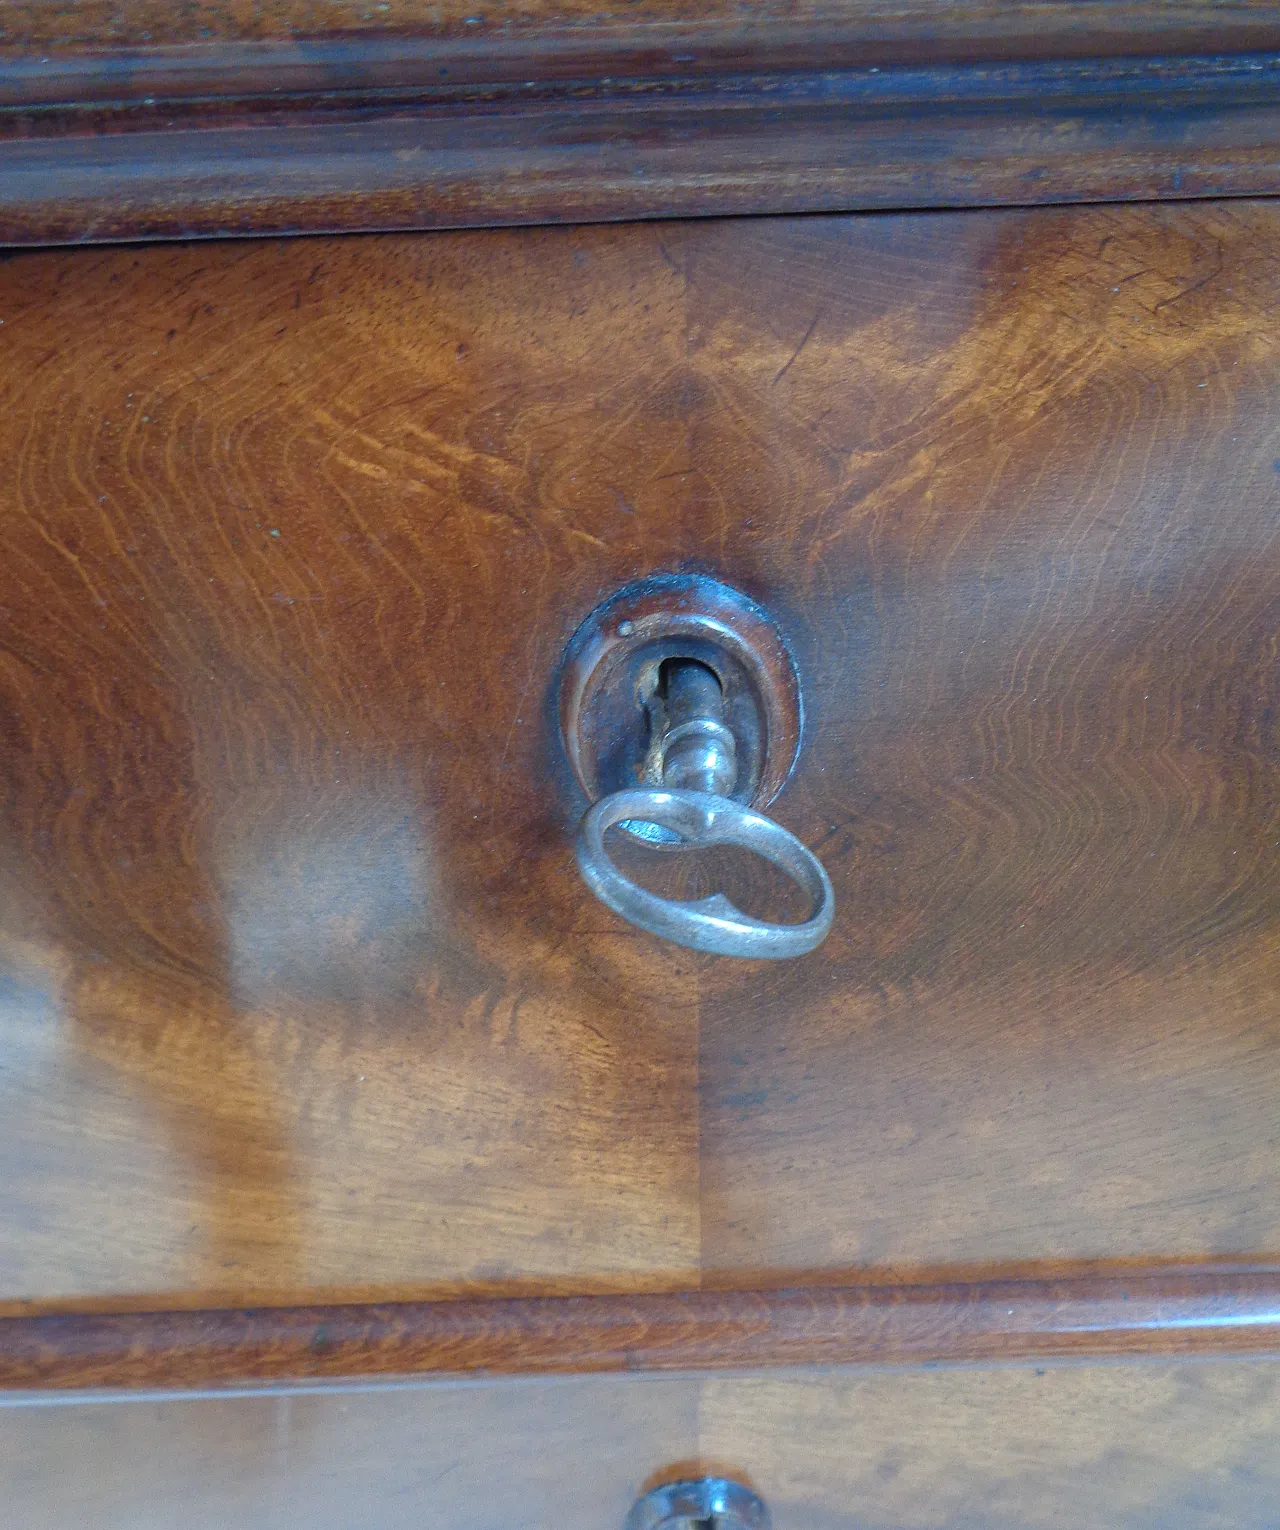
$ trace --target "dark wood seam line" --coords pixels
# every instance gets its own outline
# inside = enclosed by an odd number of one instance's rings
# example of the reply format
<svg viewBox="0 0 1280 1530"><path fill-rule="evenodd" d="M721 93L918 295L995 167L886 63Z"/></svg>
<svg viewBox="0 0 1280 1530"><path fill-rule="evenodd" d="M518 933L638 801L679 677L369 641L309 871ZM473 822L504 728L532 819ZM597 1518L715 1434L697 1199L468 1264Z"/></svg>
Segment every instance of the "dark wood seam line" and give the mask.
<svg viewBox="0 0 1280 1530"><path fill-rule="evenodd" d="M303 79L331 91L403 84L479 88L503 80L678 76L705 80L762 67L771 73L859 68L937 70L1027 65L1123 67L1158 58L1178 65L1210 54L1228 61L1280 48L1280 19L1260 24L1129 31L1039 28L1019 34L1004 23L984 36L945 32L934 26L896 36L823 17L796 22L729 19L665 22L629 18L600 26L530 24L524 26L400 33L377 29L285 38L231 38L158 44L127 40L119 44L39 46L19 37L0 40L0 97L32 102L69 96L73 100L185 98L244 94L247 81L273 93Z"/></svg>
<svg viewBox="0 0 1280 1530"><path fill-rule="evenodd" d="M638 59L630 71L599 69L592 59L566 75L527 58L515 79L495 68L460 81L428 69L427 61L379 72L363 65L360 56L245 70L231 67L146 76L136 69L103 67L101 73L0 67L0 133L19 142L123 132L178 132L220 125L316 124L326 120L370 121L380 115L592 111L805 112L822 109L880 117L910 113L942 118L960 112L1111 112L1131 115L1145 110L1220 109L1273 103L1280 69L1280 49L1244 53L954 62L878 66L844 58L776 66L760 58L696 70Z"/></svg>

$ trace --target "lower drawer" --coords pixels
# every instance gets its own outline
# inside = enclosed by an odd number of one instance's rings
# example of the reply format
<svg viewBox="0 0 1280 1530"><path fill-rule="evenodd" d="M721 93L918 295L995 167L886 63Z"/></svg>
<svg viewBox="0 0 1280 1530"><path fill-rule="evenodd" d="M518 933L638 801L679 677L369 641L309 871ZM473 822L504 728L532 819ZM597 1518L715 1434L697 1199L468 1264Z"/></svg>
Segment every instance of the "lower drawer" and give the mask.
<svg viewBox="0 0 1280 1530"><path fill-rule="evenodd" d="M74 1402L10 1408L0 1414L0 1469L12 1523L28 1530L226 1530L354 1530L607 1530L622 1526L630 1504L646 1484L674 1473L715 1470L748 1480L771 1506L775 1530L1104 1530L1240 1530L1275 1525L1280 1484L1280 1364L1236 1363L715 1378L595 1378L418 1386L304 1394Z"/></svg>

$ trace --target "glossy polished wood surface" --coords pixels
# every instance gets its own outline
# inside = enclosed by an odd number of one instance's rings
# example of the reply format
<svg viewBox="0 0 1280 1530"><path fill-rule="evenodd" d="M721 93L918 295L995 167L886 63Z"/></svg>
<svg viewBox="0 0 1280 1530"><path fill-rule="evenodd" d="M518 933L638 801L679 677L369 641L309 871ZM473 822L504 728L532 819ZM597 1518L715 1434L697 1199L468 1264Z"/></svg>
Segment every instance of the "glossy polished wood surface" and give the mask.
<svg viewBox="0 0 1280 1530"><path fill-rule="evenodd" d="M4 675L7 793L2 870L8 970L5 1154L0 1290L23 1298L141 1292L280 1299L308 1289L366 1295L536 1277L539 1289L686 1283L697 1259L696 1020L690 965L616 937L581 895L568 853L569 808L557 798L540 710L566 620L599 589L598 538L536 505L542 473L573 469L554 448L589 401L537 397L537 336L492 298L521 275L519 247L475 249L499 262L477 286L468 250L407 239L394 247L354 243L108 253L63 268L55 256L9 263L5 321L11 425L0 454L11 465ZM637 301L616 317L637 360L678 333L678 320ZM566 307L579 299L582 270L569 257L553 280ZM583 372L576 326L552 366ZM540 441L528 458L506 432L531 425Z"/></svg>
<svg viewBox="0 0 1280 1530"><path fill-rule="evenodd" d="M807 684L808 746L783 815L829 861L842 902L834 936L803 973L714 967L701 986L702 1251L706 1269L929 1265L1129 1254L1267 1252L1280 1248L1280 1182L1275 1175L1280 1045L1280 448L1269 206L942 220L852 228L836 223L706 236L698 255L709 280L699 324L715 341L725 404L695 421L693 462L735 464L735 513L751 525L725 561L785 616ZM768 333L794 339L776 368L759 328L742 324L740 291L760 292L771 279ZM778 505L797 518L784 571L774 560Z"/></svg>
<svg viewBox="0 0 1280 1530"><path fill-rule="evenodd" d="M1273 1362L1182 1366L1156 1365L703 1380L598 1378L254 1398L64 1404L0 1411L0 1469L10 1513L29 1530L166 1530L179 1521L195 1530L377 1527L392 1530L429 1524L441 1530L621 1530L626 1510L646 1479L711 1468L748 1478L771 1506L775 1530L1058 1530L1260 1530L1272 1526L1280 1476L1280 1368Z"/></svg>
<svg viewBox="0 0 1280 1530"><path fill-rule="evenodd" d="M1275 207L1242 205L814 220L27 255L0 266L5 562L0 566L4 1006L0 1291L12 1302L184 1306L489 1292L650 1288L943 1268L964 1275L1082 1260L1273 1254L1280 1246L1274 1100L1280 1081L1276 732L1280 525ZM617 924L576 880L569 837L580 806L560 757L550 705L561 646L597 600L636 575L679 568L713 573L760 599L790 635L805 686L807 740L776 815L822 854L837 886L839 924L820 953L767 972L665 948Z"/></svg>

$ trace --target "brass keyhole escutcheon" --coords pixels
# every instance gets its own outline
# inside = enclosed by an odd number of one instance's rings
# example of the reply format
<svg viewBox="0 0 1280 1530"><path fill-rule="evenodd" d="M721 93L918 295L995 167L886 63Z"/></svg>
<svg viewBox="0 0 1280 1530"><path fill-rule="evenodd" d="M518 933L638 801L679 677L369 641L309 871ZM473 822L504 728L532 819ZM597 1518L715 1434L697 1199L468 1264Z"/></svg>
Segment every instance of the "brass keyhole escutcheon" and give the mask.
<svg viewBox="0 0 1280 1530"><path fill-rule="evenodd" d="M639 1499L628 1515L624 1530L771 1530L771 1518L763 1499L743 1484L728 1478L708 1477L678 1480L658 1486Z"/></svg>
<svg viewBox="0 0 1280 1530"><path fill-rule="evenodd" d="M589 802L624 788L661 784L652 770L652 713L663 702L664 668L674 661L694 662L711 670L720 686L723 724L732 732L735 749L735 782L726 797L761 811L778 795L797 757L801 735L800 688L795 666L778 627L760 606L736 589L702 575L659 575L624 587L588 615L569 643L561 671L558 713L566 755Z"/></svg>
<svg viewBox="0 0 1280 1530"><path fill-rule="evenodd" d="M560 720L566 751L590 805L579 827L574 850L581 875L594 895L630 923L664 939L711 954L782 960L806 954L824 941L834 918L834 890L820 861L795 835L761 811L786 781L800 745L799 678L779 631L762 609L739 592L702 576L664 576L625 588L589 615L568 646L560 689ZM605 837L612 828L673 852L737 845L781 870L806 895L811 913L798 924L753 919L721 893L695 900L670 899L650 892L623 872L610 853Z"/></svg>

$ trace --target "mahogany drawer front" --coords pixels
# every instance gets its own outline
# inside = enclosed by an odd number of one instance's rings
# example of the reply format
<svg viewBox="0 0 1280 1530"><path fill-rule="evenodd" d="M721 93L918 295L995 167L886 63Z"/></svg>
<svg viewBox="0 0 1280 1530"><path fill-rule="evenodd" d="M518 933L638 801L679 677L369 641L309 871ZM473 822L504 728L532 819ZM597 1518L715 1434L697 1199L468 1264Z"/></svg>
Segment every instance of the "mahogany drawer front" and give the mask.
<svg viewBox="0 0 1280 1530"><path fill-rule="evenodd" d="M287 1527L470 1530L621 1530L628 1509L648 1477L697 1463L747 1476L770 1506L775 1530L1216 1530L1272 1526L1280 1475L1280 1371L1273 1362L1246 1363L703 1379L583 1378L275 1396L75 1403L11 1409L0 1412L0 1464L9 1512L29 1530L168 1530L178 1522L195 1530L283 1530Z"/></svg>
<svg viewBox="0 0 1280 1530"><path fill-rule="evenodd" d="M648 1288L928 1268L969 1274L1151 1259L1269 1255L1280 1245L1274 1102L1280 1082L1277 739L1280 498L1274 203L686 224L37 253L0 265L0 460L6 467L1 673L0 944L7 972L0 1113L0 1297L11 1303L157 1306ZM683 570L714 574L764 603L788 635L805 690L804 748L776 812L829 866L840 908L834 933L814 955L767 970L664 948L593 904L572 867L576 797L549 712L563 645L596 602L638 575Z"/></svg>
<svg viewBox="0 0 1280 1530"><path fill-rule="evenodd" d="M442 1530L592 1530L622 1523L648 1471L686 1459L696 1432L696 1382L573 1378L533 1383L445 1384L387 1390L154 1401L90 1402L0 1410L0 1474L31 1530L65 1530L91 1522L103 1530L220 1530L229 1525L264 1530L306 1525L317 1530L415 1530L427 1524Z"/></svg>

